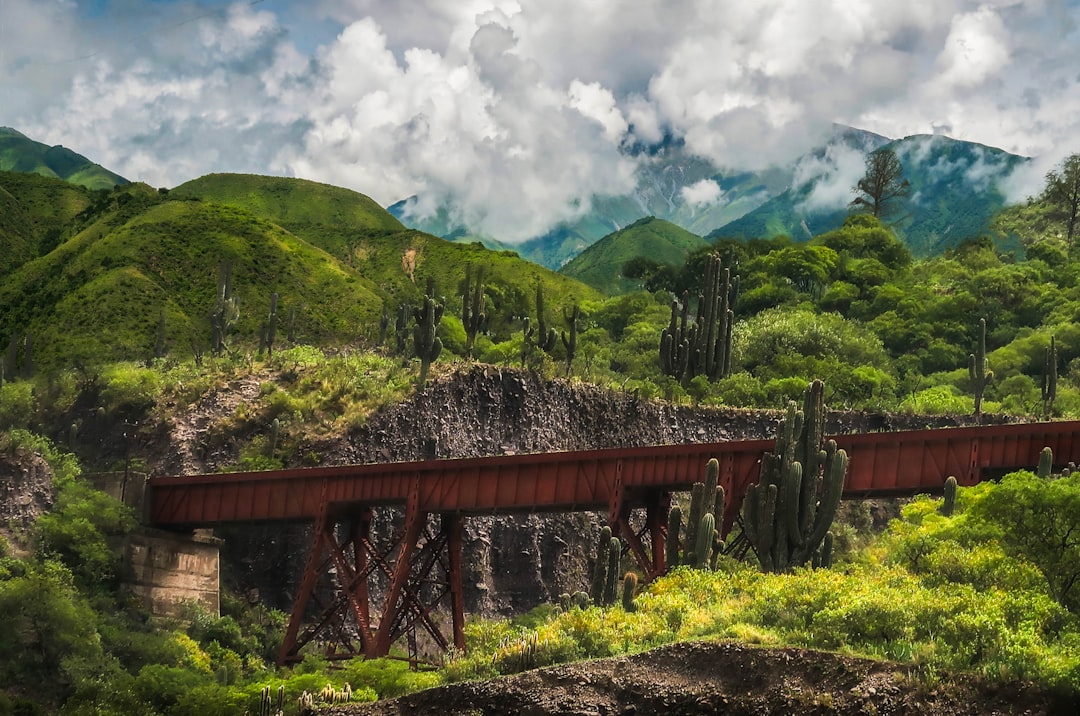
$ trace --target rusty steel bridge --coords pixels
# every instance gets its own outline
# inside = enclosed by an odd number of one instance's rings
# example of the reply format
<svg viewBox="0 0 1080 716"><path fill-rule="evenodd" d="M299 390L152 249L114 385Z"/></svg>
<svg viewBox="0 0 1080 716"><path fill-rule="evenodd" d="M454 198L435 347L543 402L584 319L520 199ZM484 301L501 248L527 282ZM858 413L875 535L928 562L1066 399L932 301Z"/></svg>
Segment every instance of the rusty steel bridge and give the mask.
<svg viewBox="0 0 1080 716"><path fill-rule="evenodd" d="M460 459L288 469L275 471L152 478L149 482L148 523L165 529L189 529L239 523L297 522L314 524L313 542L278 659L281 664L299 661L301 649L317 637L333 645L335 656L386 656L399 638L409 637L412 654L418 629L426 632L439 648L464 648L464 606L461 582L462 521L470 516L508 513L602 511L647 580L664 573L666 519L672 493L689 490L694 482L703 481L706 460L719 459L720 481L728 497L720 526L725 536L736 521L747 487L757 480L761 455L775 445L773 439ZM1052 448L1056 457L1080 453L1080 421L1032 423L832 436L851 458L844 491L844 498L901 496L940 491L949 475L964 487L1021 468L1034 469L1043 446ZM373 509L388 506L404 509L390 544L376 544L371 531ZM435 607L448 602L451 624L442 624ZM318 584L333 572L332 599ZM635 519L631 527L631 513L643 510L645 519Z"/></svg>

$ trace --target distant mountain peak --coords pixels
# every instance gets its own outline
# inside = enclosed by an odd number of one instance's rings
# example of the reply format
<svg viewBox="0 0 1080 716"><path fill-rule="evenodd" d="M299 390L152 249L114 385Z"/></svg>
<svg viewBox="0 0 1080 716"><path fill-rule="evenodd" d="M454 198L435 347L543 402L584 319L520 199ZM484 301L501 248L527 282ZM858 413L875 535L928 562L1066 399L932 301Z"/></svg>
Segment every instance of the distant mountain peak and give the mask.
<svg viewBox="0 0 1080 716"><path fill-rule="evenodd" d="M51 146L34 140L11 127L0 127L0 170L35 174L58 178L91 189L110 189L116 186L130 183L127 179L60 145Z"/></svg>

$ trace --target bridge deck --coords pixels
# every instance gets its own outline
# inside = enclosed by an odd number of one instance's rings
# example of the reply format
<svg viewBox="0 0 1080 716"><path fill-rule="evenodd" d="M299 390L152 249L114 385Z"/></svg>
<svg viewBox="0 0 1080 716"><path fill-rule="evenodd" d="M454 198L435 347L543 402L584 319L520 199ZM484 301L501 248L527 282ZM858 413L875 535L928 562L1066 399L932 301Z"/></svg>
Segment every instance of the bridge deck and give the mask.
<svg viewBox="0 0 1080 716"><path fill-rule="evenodd" d="M721 463L721 482L736 504L756 477L761 454L772 446L771 439L460 459L291 469L274 471L156 478L150 480L149 522L159 526L198 526L231 522L312 521L325 506L405 504L413 490L417 490L418 507L425 512L471 514L516 512L593 510L607 508L618 490L632 501L636 493L652 490L683 491L703 479L705 461L715 456ZM845 490L846 497L896 495L938 490L947 476L954 475L962 486L974 484L988 474L1019 468L1033 469L1043 446L1053 447L1056 456L1076 456L1080 450L1080 421L1004 425L833 436L851 459Z"/></svg>

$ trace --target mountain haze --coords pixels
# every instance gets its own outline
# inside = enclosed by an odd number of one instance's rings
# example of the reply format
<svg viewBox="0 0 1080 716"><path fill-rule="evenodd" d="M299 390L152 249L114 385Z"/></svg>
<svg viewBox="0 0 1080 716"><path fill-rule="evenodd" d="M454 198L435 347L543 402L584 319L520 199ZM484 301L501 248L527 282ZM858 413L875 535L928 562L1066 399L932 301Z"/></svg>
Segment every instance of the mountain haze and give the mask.
<svg viewBox="0 0 1080 716"><path fill-rule="evenodd" d="M1005 204L998 184L1026 159L994 148L940 136L919 135L895 140L870 132L837 125L828 141L788 165L752 172L726 170L687 152L682 142L670 138L655 147L628 149L638 161L636 189L628 195L581 197L586 211L576 220L561 223L543 235L510 247L526 259L552 267L561 267L592 244L646 216L661 218L707 239L788 236L800 241L841 226L853 195L852 189L865 172L865 158L869 153L886 146L898 153L913 190L906 217L895 228L916 255L934 255L970 237L987 233L991 216ZM454 206L443 206L431 217L415 215L420 202L416 197L391 206L389 210L406 224L453 240L480 241L489 246L505 246L495 237L476 237L455 218Z"/></svg>
<svg viewBox="0 0 1080 716"><path fill-rule="evenodd" d="M883 145L895 152L904 169L904 178L910 182L910 198L902 201L903 209L898 217L889 217L898 235L916 256L936 255L966 240L989 232L991 219L1006 203L998 183L1027 159L995 148L936 135L916 135ZM794 185L742 217L711 232L705 238L759 238L783 235L802 241L840 226L848 212L847 203L855 196L850 190L865 171L861 162L852 170L853 158L824 153L816 157L819 166L814 173L804 172L805 181Z"/></svg>

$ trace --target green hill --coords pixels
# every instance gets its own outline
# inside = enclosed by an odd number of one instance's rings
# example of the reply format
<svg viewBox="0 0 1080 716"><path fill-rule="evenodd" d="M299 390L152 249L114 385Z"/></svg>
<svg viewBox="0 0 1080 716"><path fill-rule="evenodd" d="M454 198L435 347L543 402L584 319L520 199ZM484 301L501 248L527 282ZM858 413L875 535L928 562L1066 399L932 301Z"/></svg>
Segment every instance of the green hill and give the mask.
<svg viewBox="0 0 1080 716"><path fill-rule="evenodd" d="M0 126L0 170L37 174L42 176L58 178L91 189L110 189L115 186L129 183L126 179L92 162L85 157L61 146L50 146L33 140L13 129Z"/></svg>
<svg viewBox="0 0 1080 716"><path fill-rule="evenodd" d="M562 268L560 273L577 279L609 295L629 292L640 289L640 281L624 278L621 274L622 266L632 258L643 257L681 268L690 252L708 245L705 240L670 222L652 217L646 217L621 230L608 235L586 249Z"/></svg>
<svg viewBox="0 0 1080 716"><path fill-rule="evenodd" d="M0 346L28 331L33 338L35 361L39 366L94 364L108 360L145 358L151 354L156 338L159 313L165 311L169 350L187 353L194 344L205 348L209 342L209 315L215 300L218 267L224 260L232 263L232 281L239 299L240 317L233 332L239 345L253 347L273 292L279 293L281 322L292 308L297 310L297 339L320 344L340 344L374 336L382 311L392 312L401 302L415 303L431 279L447 303L447 317L460 313L459 288L468 267L483 269L493 331L509 332L513 318L532 313L536 282L542 282L551 307L600 297L594 289L518 258L513 252L492 252L477 244L457 244L404 228L366 197L346 190L298 180L232 175L186 185L184 191L162 192L141 184L129 184L109 192L92 192L41 176L8 174L0 178L17 177L0 192L0 207L9 207L0 220L0 236L18 243L21 257L32 254L24 239L37 223L59 234L56 247L0 276ZM215 187L231 204L207 199ZM278 216L296 232L254 212ZM351 265L326 249L343 251Z"/></svg>
<svg viewBox="0 0 1080 716"><path fill-rule="evenodd" d="M341 259L351 262L360 242L367 237L405 229L396 218L367 196L347 189L300 179L240 174L210 174L178 186L170 192L173 196L198 198L244 209L261 218L272 222Z"/></svg>
<svg viewBox="0 0 1080 716"><path fill-rule="evenodd" d="M87 211L96 201L105 201L104 192L95 193L60 179L25 173L0 171L0 237L4 238L5 255L0 256L0 277L31 259L48 252L69 235L80 214Z"/></svg>
<svg viewBox="0 0 1080 716"><path fill-rule="evenodd" d="M167 338L173 349L187 351L192 344L208 344L206 321L215 300L218 266L223 261L232 262L233 280L241 310L235 333L247 337L255 335L268 308L271 294L278 291L282 314L296 307L301 336L312 341L344 341L354 336L361 322L374 320L382 303L375 287L322 251L291 234L240 209L201 202L160 200L144 195L128 201L121 209L109 211L54 251L23 266L0 285L0 303L15 332L31 332L40 364L96 363L105 360L141 358L152 354L160 310L165 310Z"/></svg>

